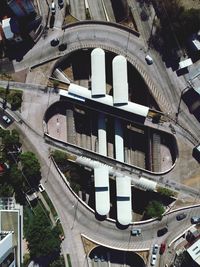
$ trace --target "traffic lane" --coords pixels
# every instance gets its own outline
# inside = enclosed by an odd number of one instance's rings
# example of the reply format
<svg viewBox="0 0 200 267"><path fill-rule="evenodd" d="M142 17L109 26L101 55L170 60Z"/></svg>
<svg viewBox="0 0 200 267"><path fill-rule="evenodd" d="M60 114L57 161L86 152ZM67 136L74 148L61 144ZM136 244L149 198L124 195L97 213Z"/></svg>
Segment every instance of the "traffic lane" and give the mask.
<svg viewBox="0 0 200 267"><path fill-rule="evenodd" d="M79 20L85 20L85 8L84 1L80 0L72 0L74 1L70 1L70 12L73 16Z"/></svg>
<svg viewBox="0 0 200 267"><path fill-rule="evenodd" d="M92 19L97 20L106 21L105 13L103 8L102 1L100 0L88 0L89 8L90 6L91 15Z"/></svg>

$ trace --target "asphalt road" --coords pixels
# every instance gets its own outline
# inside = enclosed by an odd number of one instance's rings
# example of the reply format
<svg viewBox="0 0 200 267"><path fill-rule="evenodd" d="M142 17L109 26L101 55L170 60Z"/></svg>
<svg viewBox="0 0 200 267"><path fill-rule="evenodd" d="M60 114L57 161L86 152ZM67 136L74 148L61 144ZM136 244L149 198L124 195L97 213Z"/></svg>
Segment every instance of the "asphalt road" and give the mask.
<svg viewBox="0 0 200 267"><path fill-rule="evenodd" d="M71 13L73 16L79 20L84 20L85 18L86 20L85 5L83 0L69 0Z"/></svg>
<svg viewBox="0 0 200 267"><path fill-rule="evenodd" d="M91 14L92 19L104 21L106 21L105 13L103 8L102 1L103 0L88 0L88 2Z"/></svg>
<svg viewBox="0 0 200 267"><path fill-rule="evenodd" d="M199 208L189 209L185 211L188 215L187 219L179 223L175 218L176 214L173 213L164 217L161 222L157 221L139 226L134 226L134 228L141 228L142 232L141 236L135 237L130 235L131 225L128 229L122 230L118 229L115 224L107 221L100 221L95 218L94 214L77 201L71 192L67 187L48 158L48 154L49 152L48 147L44 142L41 136L41 139L26 127L19 125L19 126L24 136L23 141L27 147L38 155L42 168L41 168L43 180L42 181L57 211L64 229L66 239L63 244L63 249L71 254L73 266L86 266L86 262L80 238L80 234L83 234L100 243L118 248L131 250L136 249L142 250L147 249L154 243L160 243L167 238L171 240L175 237L174 233L176 230L176 236L190 225L190 216L199 214ZM161 237L157 237L157 230L168 225L169 232L165 235ZM78 258L76 252L79 250L80 254Z"/></svg>

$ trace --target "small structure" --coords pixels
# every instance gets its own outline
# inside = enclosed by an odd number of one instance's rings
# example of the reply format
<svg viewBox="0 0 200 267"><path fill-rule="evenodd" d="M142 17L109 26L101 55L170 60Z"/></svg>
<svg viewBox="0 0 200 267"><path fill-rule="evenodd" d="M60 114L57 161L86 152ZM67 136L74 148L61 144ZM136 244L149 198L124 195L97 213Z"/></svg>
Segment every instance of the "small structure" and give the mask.
<svg viewBox="0 0 200 267"><path fill-rule="evenodd" d="M7 19L3 19L2 22L2 28L6 39L9 40L13 39L14 35L12 31L11 30L10 22L10 18L5 18Z"/></svg>
<svg viewBox="0 0 200 267"><path fill-rule="evenodd" d="M128 102L128 90L127 71L127 62L125 57L121 55L119 55L115 57L112 62L113 70L113 101L114 105L127 104Z"/></svg>
<svg viewBox="0 0 200 267"><path fill-rule="evenodd" d="M191 59L192 58L189 58L185 60L179 62L179 69L183 69L188 67L192 65L193 63Z"/></svg>
<svg viewBox="0 0 200 267"><path fill-rule="evenodd" d="M96 212L100 215L102 216L106 216L109 212L110 208L110 201L109 182L109 171L107 167L105 166L94 167L94 175L95 193L95 200Z"/></svg>
<svg viewBox="0 0 200 267"><path fill-rule="evenodd" d="M132 208L131 189L131 178L127 176L117 176L116 179L116 185L117 205L117 219L120 224L125 226L130 224L132 220Z"/></svg>
<svg viewBox="0 0 200 267"><path fill-rule="evenodd" d="M124 162L124 141L122 125L121 120L120 121L117 117L115 120L115 156L116 160L123 162Z"/></svg>
<svg viewBox="0 0 200 267"><path fill-rule="evenodd" d="M106 83L105 64L105 53L103 49L99 48L96 48L92 51L91 56L91 74L92 72L91 81L92 93L92 97L105 96L106 92Z"/></svg>
<svg viewBox="0 0 200 267"><path fill-rule="evenodd" d="M107 138L106 127L105 114L101 113L100 112L98 119L98 151L100 155L107 156Z"/></svg>
<svg viewBox="0 0 200 267"><path fill-rule="evenodd" d="M199 239L194 243L187 249L187 253L189 254L193 261L197 263L199 267L200 265L200 239Z"/></svg>

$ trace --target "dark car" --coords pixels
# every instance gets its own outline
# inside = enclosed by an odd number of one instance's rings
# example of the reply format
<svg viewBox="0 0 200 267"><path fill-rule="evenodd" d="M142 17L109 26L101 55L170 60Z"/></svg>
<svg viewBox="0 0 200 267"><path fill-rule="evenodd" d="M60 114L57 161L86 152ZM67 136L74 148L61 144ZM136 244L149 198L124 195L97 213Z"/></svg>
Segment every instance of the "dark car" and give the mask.
<svg viewBox="0 0 200 267"><path fill-rule="evenodd" d="M55 39L52 39L50 43L52 45L50 46L54 46L53 47L58 45L59 43L59 39L57 38L53 38Z"/></svg>
<svg viewBox="0 0 200 267"><path fill-rule="evenodd" d="M59 51L63 51L67 49L67 44L65 43L63 43L58 46Z"/></svg>
<svg viewBox="0 0 200 267"><path fill-rule="evenodd" d="M160 249L159 253L162 255L165 251L166 247L166 244L165 243L161 243Z"/></svg>
<svg viewBox="0 0 200 267"><path fill-rule="evenodd" d="M184 220L182 219L186 218L187 215L184 213L180 213L182 214L179 214L176 216L176 220L179 221Z"/></svg>
<svg viewBox="0 0 200 267"><path fill-rule="evenodd" d="M191 216L191 223L194 224L199 224L200 222L200 217L193 216L192 218Z"/></svg>
<svg viewBox="0 0 200 267"><path fill-rule="evenodd" d="M63 9L64 4L63 0L58 0L58 4L61 10L62 7Z"/></svg>
<svg viewBox="0 0 200 267"><path fill-rule="evenodd" d="M168 232L168 230L165 226L164 228L160 229L157 231L157 235L158 237L162 236Z"/></svg>

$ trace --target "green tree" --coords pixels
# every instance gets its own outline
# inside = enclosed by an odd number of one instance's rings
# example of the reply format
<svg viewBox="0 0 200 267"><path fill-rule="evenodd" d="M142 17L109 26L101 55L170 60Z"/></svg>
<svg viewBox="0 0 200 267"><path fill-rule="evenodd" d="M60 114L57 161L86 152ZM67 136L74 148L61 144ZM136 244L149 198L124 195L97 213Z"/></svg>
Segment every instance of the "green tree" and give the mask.
<svg viewBox="0 0 200 267"><path fill-rule="evenodd" d="M63 259L62 255L60 258L54 261L50 264L50 267L65 267L64 257Z"/></svg>
<svg viewBox="0 0 200 267"><path fill-rule="evenodd" d="M7 183L2 183L4 184L0 184L0 197L12 197L14 192L14 191L11 185Z"/></svg>
<svg viewBox="0 0 200 267"><path fill-rule="evenodd" d="M53 254L59 254L60 252L60 247L61 241L59 237L60 232L59 231L57 226L52 228L49 219L48 215L44 213L44 211L40 208L36 207L35 211L35 215L29 225L29 229L26 234L26 238L28 242L28 247L30 251L30 254L31 258L35 259L39 258L43 256L49 256Z"/></svg>
<svg viewBox="0 0 200 267"><path fill-rule="evenodd" d="M11 166L11 168L9 178L10 182L14 188L15 189L20 189L18 188L22 189L25 181L24 180L22 176L22 173L20 169L19 171L17 164L15 164Z"/></svg>
<svg viewBox="0 0 200 267"><path fill-rule="evenodd" d="M58 150L54 150L56 151L53 151L52 156L53 154L53 157L57 164L61 165L65 165L67 161L67 154L64 152Z"/></svg>
<svg viewBox="0 0 200 267"><path fill-rule="evenodd" d="M22 170L24 174L28 180L29 182L32 186L36 186L38 185L41 178L40 165L39 161L38 160L33 152L27 151L29 152L24 152L24 153L20 155L21 162L22 166Z"/></svg>
<svg viewBox="0 0 200 267"><path fill-rule="evenodd" d="M177 195L177 193L176 192L171 190L167 188L162 187L158 187L157 190L157 192L164 196L171 197L173 197Z"/></svg>
<svg viewBox="0 0 200 267"><path fill-rule="evenodd" d="M145 210L146 212L146 216L149 218L156 218L161 219L162 217L163 212L164 214L164 208L163 204L158 201L150 201Z"/></svg>

